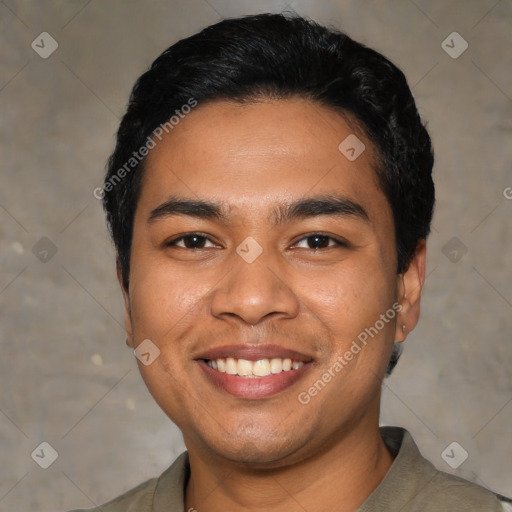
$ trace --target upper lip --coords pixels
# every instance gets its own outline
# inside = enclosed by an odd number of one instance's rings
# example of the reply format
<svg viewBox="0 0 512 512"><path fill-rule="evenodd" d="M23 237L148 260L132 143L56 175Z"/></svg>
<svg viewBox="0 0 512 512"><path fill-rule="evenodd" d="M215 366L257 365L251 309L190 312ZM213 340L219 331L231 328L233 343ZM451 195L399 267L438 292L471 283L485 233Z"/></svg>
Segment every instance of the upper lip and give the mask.
<svg viewBox="0 0 512 512"><path fill-rule="evenodd" d="M262 344L252 345L246 344L244 345L227 345L213 348L199 354L195 359L202 359L211 360L222 359L230 357L237 359L243 359L252 361L256 361L262 359L266 359L279 358L284 359L288 358L298 362L310 362L312 358L302 353L273 344Z"/></svg>

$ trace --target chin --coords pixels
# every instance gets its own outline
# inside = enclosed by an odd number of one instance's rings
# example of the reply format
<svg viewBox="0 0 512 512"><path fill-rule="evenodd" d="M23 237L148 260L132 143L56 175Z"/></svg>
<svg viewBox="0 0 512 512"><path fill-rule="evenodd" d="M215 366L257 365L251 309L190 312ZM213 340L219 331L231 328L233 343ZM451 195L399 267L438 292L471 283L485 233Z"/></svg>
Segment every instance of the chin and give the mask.
<svg viewBox="0 0 512 512"><path fill-rule="evenodd" d="M221 439L212 439L210 435L204 442L216 455L225 459L231 462L255 468L267 468L284 466L297 461L301 458L298 453L305 444L307 436L300 436L305 438L303 440L296 437L292 439L289 435L280 437L274 432L262 432L261 430L257 433L246 432L237 435L234 433L229 437L224 437Z"/></svg>

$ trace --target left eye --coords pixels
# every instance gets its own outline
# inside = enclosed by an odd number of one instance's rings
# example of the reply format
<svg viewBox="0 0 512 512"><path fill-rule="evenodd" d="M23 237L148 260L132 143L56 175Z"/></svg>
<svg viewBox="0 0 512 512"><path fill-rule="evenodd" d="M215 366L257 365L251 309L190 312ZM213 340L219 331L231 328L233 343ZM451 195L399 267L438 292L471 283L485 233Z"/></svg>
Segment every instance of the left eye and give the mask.
<svg viewBox="0 0 512 512"><path fill-rule="evenodd" d="M209 242L213 246L212 242L205 236L199 233L192 233L180 237L166 243L166 247L175 246L180 247L188 249L200 249L207 248L206 244Z"/></svg>
<svg viewBox="0 0 512 512"><path fill-rule="evenodd" d="M341 246L345 246L344 243L329 236L321 234L311 234L301 239L296 245L297 246L304 242L306 243L306 246L301 246L308 249L322 249L330 247Z"/></svg>

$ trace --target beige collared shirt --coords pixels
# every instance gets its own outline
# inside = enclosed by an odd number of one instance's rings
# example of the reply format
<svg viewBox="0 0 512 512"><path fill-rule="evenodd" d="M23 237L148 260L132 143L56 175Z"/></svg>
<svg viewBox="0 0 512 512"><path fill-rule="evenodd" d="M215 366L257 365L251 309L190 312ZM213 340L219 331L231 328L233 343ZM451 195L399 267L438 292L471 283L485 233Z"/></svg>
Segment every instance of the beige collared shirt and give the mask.
<svg viewBox="0 0 512 512"><path fill-rule="evenodd" d="M512 511L509 504L501 500L489 490L438 470L422 456L410 434L406 430L399 427L381 427L380 431L384 441L395 458L385 477L356 512L505 512ZM106 512L185 512L184 493L190 472L187 452L183 452L172 465L157 478L151 479L100 507L89 511ZM73 512L84 512L77 510Z"/></svg>

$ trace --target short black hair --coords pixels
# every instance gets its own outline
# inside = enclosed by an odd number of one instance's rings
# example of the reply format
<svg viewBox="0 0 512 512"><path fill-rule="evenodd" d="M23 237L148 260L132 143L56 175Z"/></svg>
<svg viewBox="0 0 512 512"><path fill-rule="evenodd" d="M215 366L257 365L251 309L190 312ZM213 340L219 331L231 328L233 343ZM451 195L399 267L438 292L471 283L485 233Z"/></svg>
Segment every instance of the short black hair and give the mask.
<svg viewBox="0 0 512 512"><path fill-rule="evenodd" d="M340 31L325 27L305 18L280 14L261 14L223 20L189 37L179 41L163 52L137 81L132 91L127 109L119 127L115 149L108 162L102 197L108 224L116 249L124 287L128 289L134 215L140 193L144 166L144 158L134 159L134 154L154 136L154 131L193 102L199 105L216 100L247 102L269 99L304 98L350 117L374 145L378 159L375 169L379 184L391 207L395 227L398 274L406 270L417 248L418 242L429 234L435 198L432 170L434 160L430 137L420 118L410 89L403 73L381 54L355 41Z"/></svg>

